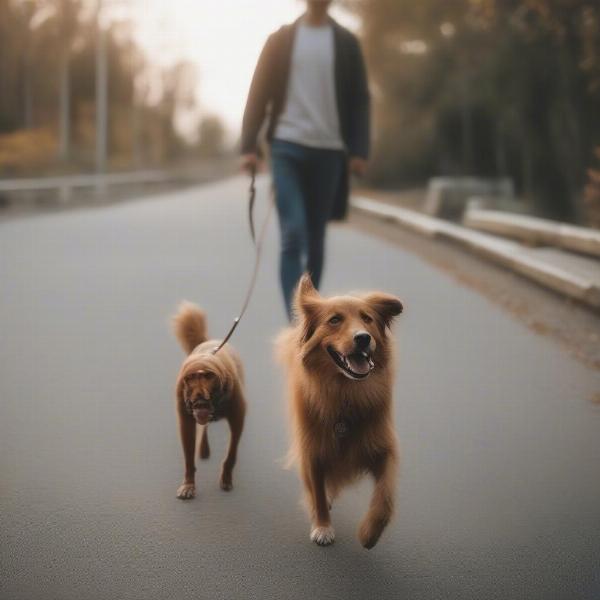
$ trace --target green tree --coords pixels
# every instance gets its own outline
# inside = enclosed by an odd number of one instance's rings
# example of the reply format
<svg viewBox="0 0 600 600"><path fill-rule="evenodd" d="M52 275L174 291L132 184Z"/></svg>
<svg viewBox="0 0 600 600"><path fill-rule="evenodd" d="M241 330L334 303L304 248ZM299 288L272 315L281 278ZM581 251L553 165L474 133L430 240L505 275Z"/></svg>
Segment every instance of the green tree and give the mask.
<svg viewBox="0 0 600 600"><path fill-rule="evenodd" d="M205 157L217 157L223 154L225 143L225 128L220 118L214 115L210 115L203 118L200 122L199 128L198 151L200 156Z"/></svg>
<svg viewBox="0 0 600 600"><path fill-rule="evenodd" d="M404 183L437 174L508 175L514 178L522 194L542 213L565 220L580 217L581 192L594 146L600 141L600 66L599 4L590 0L420 0L350 0L346 5L363 19L361 33L374 90L375 136L373 177L380 183Z"/></svg>
<svg viewBox="0 0 600 600"><path fill-rule="evenodd" d="M94 165L95 119L96 24L94 15L85 10L85 0L0 0L0 174L62 169L89 170ZM194 101L195 80L191 65L177 65L159 74L163 86L159 97L145 93L139 80L149 73L156 74L157 68L149 63L134 42L126 24L112 27L107 36L108 61L109 163L118 168L160 163L181 156L189 143L180 136L175 124L177 113L188 109ZM59 153L65 161L60 167L58 161Z"/></svg>

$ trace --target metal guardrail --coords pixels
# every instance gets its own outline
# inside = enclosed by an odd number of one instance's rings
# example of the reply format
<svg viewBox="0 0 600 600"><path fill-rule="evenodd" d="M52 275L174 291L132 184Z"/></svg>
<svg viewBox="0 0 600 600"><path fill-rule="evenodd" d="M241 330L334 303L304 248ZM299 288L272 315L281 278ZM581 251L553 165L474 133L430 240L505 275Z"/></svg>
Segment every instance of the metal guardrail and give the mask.
<svg viewBox="0 0 600 600"><path fill-rule="evenodd" d="M109 186L120 185L151 183L162 183L172 179L171 175L164 171L152 170L104 174L84 174L22 179L0 179L0 193L30 192L54 190L58 190L60 202L68 202L71 197L72 190L76 188L95 188L97 195L103 195Z"/></svg>

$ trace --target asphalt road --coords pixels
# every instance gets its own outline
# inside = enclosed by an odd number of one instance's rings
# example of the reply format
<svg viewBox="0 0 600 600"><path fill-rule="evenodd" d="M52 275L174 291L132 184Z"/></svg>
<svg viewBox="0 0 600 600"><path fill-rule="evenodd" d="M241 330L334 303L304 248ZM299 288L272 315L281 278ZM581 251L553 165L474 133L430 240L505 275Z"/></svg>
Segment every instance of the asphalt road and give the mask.
<svg viewBox="0 0 600 600"><path fill-rule="evenodd" d="M322 549L309 542L309 527L300 505L297 475L280 467L287 439L282 377L272 359L272 339L285 320L276 279L277 228L272 222L255 298L233 341L246 363L249 411L232 493L221 492L216 481L226 442L225 425L211 425L212 459L198 467L199 497L186 503L174 497L183 472L172 397L174 379L183 354L168 331L167 319L183 297L198 302L208 311L211 335L221 336L236 314L253 261L245 220L245 181L238 179L122 205L6 221L0 224L0 594L1 600L138 599L438 599L600 599L600 407L589 401L600 389L600 375L574 360L553 341L535 334L491 303L410 253L346 226L331 228L324 292L377 288L400 295L406 307L396 329L401 356L395 393L397 426L403 453L398 515L373 551L363 550L355 533L370 496L368 483L346 491L332 512L337 535L334 546ZM265 181L259 187L259 202L265 204Z"/></svg>

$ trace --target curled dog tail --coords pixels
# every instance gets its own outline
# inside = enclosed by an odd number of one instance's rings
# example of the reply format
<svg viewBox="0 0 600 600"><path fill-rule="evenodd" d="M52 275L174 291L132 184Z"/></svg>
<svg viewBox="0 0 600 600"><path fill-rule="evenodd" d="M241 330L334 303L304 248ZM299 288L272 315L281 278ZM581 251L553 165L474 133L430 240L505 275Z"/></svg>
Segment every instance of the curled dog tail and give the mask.
<svg viewBox="0 0 600 600"><path fill-rule="evenodd" d="M196 305L190 302L184 301L179 307L178 312L172 317L173 325L173 332L188 355L193 351L195 347L208 339L207 335L206 318L204 312Z"/></svg>

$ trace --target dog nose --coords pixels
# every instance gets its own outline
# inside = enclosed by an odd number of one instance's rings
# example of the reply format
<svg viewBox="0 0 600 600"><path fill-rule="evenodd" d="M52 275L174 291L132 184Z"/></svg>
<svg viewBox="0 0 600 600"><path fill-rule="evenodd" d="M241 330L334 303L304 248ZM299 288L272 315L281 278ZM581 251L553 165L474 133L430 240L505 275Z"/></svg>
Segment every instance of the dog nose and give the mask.
<svg viewBox="0 0 600 600"><path fill-rule="evenodd" d="M358 331L354 336L354 341L358 349L362 350L366 349L369 345L371 341L371 337L369 333L362 331Z"/></svg>

